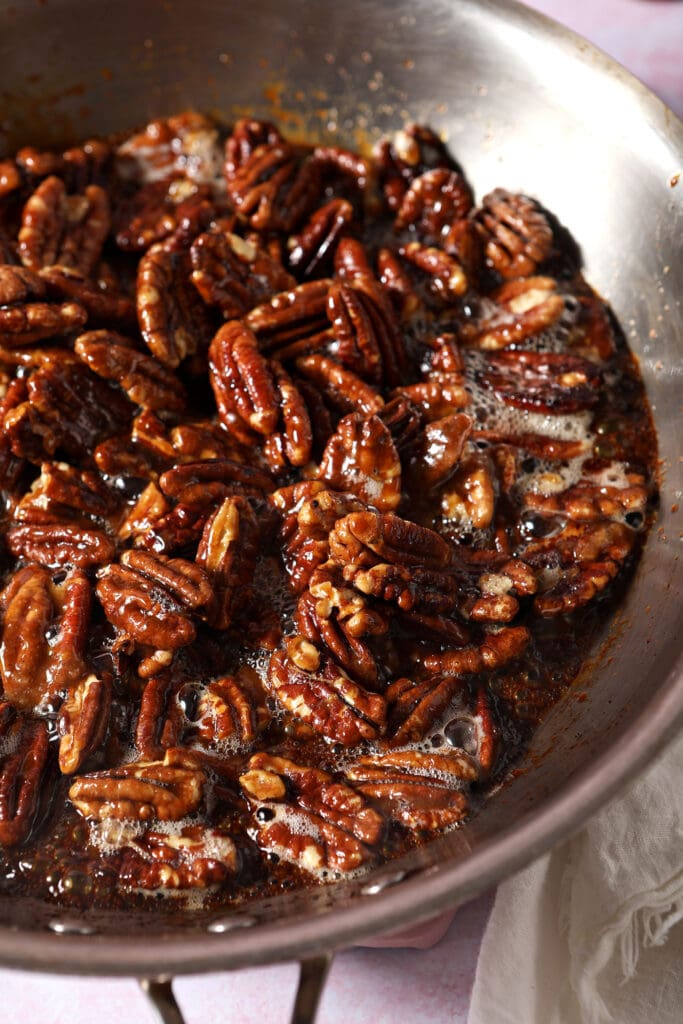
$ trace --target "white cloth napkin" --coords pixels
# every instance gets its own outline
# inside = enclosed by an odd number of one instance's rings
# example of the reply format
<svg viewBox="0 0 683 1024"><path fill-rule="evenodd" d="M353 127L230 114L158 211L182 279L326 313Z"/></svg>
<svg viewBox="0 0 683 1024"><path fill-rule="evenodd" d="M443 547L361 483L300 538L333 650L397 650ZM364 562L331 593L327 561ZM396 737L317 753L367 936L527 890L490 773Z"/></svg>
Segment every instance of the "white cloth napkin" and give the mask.
<svg viewBox="0 0 683 1024"><path fill-rule="evenodd" d="M576 835L499 887L481 947L470 1007L469 1024L681 1024L683 1020L683 736L679 736L658 760L629 790L597 815Z"/></svg>

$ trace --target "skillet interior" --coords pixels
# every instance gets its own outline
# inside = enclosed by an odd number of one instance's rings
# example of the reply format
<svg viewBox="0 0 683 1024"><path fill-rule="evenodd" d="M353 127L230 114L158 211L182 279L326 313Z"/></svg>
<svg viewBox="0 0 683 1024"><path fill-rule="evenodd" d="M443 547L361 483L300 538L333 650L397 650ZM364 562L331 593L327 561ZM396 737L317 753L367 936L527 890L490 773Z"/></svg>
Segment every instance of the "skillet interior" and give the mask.
<svg viewBox="0 0 683 1024"><path fill-rule="evenodd" d="M503 0L447 0L346 3L262 0L247 5L230 0L121 0L115 5L59 0L0 3L0 88L3 94L0 142L6 152L25 142L57 143L122 129L191 106L229 116L248 111L277 118L288 132L316 138L340 137L342 144L358 147L412 118L442 129L480 195L497 185L538 195L581 242L587 279L611 302L640 361L657 422L663 462L661 515L623 608L609 656L594 664L585 702L570 694L546 719L525 762L534 769L520 774L464 829L445 836L360 883L281 898L249 909L250 926L208 934L205 921L168 915L141 919L88 916L76 921L49 907L3 899L0 905L0 961L21 966L94 973L188 972L292 957L339 946L454 904L522 864L577 824L660 748L683 714L683 678L676 667L680 658L679 611L681 577L676 552L683 470L679 456L681 375L683 371L682 258L683 186L671 186L683 163L683 125L621 68L548 20ZM56 918L61 935L45 927Z"/></svg>

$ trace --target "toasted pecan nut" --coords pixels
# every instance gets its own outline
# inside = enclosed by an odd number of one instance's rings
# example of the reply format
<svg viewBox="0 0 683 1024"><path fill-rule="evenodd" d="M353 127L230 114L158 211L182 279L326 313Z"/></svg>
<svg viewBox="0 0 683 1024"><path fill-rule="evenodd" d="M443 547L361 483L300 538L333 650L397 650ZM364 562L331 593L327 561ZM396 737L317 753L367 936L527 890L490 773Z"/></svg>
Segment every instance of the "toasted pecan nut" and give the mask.
<svg viewBox="0 0 683 1024"><path fill-rule="evenodd" d="M206 522L197 552L197 563L205 569L213 584L215 600L210 612L210 621L215 628L223 630L230 626L238 601L244 603L253 575L260 536L260 528L256 517L248 501L240 497L227 497Z"/></svg>
<svg viewBox="0 0 683 1024"><path fill-rule="evenodd" d="M250 759L247 770L240 778L240 784L250 802L256 809L256 819L259 824L258 844L293 861L305 870L314 872L327 868L350 872L372 857L372 848L378 844L384 831L384 819L371 808L359 793L342 783L336 782L328 773L312 767L298 765L288 759L259 752ZM259 816L259 809L267 811ZM280 808L287 813L278 814Z"/></svg>
<svg viewBox="0 0 683 1024"><path fill-rule="evenodd" d="M18 238L18 251L23 265L33 270L56 264L77 270L88 276L98 261L111 224L108 194L97 185L89 185L81 195L68 195L64 184L58 177L50 176L42 182L28 200L22 213L22 224Z"/></svg>
<svg viewBox="0 0 683 1024"><path fill-rule="evenodd" d="M327 329L328 321L326 312L329 290L333 283L330 279L325 278L304 283L275 295L269 301L250 309L243 321L257 337L260 349L266 354L282 359L287 359L303 353L310 352L333 341L333 333Z"/></svg>
<svg viewBox="0 0 683 1024"><path fill-rule="evenodd" d="M48 769L49 745L47 730L44 722L22 718L3 733L10 742L11 753L5 756L0 772L0 845L14 847L26 839L34 826Z"/></svg>
<svg viewBox="0 0 683 1024"><path fill-rule="evenodd" d="M510 193L502 189L496 189L483 198L481 209L475 215L484 242L486 263L492 269L496 271L505 279L511 279L531 276L551 255L554 242L553 233L545 213L534 200L522 195Z"/></svg>
<svg viewBox="0 0 683 1024"><path fill-rule="evenodd" d="M442 167L430 170L414 179L403 197L394 221L394 227L398 232L412 226L423 241L438 242L449 230L455 222L466 218L473 204L471 191L464 178L458 172Z"/></svg>
<svg viewBox="0 0 683 1024"><path fill-rule="evenodd" d="M600 371L596 365L581 357L566 354L513 351L504 351L491 354L487 367L480 374L480 382L492 390L505 403L519 408L555 414L562 414L592 407L597 402Z"/></svg>
<svg viewBox="0 0 683 1024"><path fill-rule="evenodd" d="M460 460L471 432L472 418L465 414L455 414L427 424L419 437L414 443L408 470L411 486L428 491L444 483L454 472Z"/></svg>
<svg viewBox="0 0 683 1024"><path fill-rule="evenodd" d="M66 463L58 462L43 462L40 475L33 483L30 491L26 493L15 509L14 517L17 522L37 523L61 522L78 524L83 517L102 518L116 511L118 503L115 496L98 473L90 470L79 470Z"/></svg>
<svg viewBox="0 0 683 1024"><path fill-rule="evenodd" d="M524 652L529 642L530 636L529 630L525 626L502 627L495 632L487 633L479 647L468 647L461 650L430 654L423 660L427 671L458 675L475 673L487 670L494 670L520 657Z"/></svg>
<svg viewBox="0 0 683 1024"><path fill-rule="evenodd" d="M118 384L135 404L155 411L182 412L185 405L184 390L174 375L153 357L140 352L128 345L119 343L119 336L107 331L89 331L75 339L74 351L94 373L103 378Z"/></svg>
<svg viewBox="0 0 683 1024"><path fill-rule="evenodd" d="M315 204L320 195L320 173L313 160L305 160L299 167L292 147L285 142L257 145L232 171L227 177L228 194L239 216L259 231L278 230L289 232L297 227Z"/></svg>
<svg viewBox="0 0 683 1024"><path fill-rule="evenodd" d="M432 676L424 680L414 680L406 678L395 679L386 690L386 697L388 705L388 737L387 743L391 746L400 746L422 740L432 726L442 715L463 684L458 676L451 675L446 677Z"/></svg>
<svg viewBox="0 0 683 1024"><path fill-rule="evenodd" d="M120 565L110 564L98 573L97 595L109 620L123 635L138 643L165 650L174 650L190 643L196 635L196 628L190 616L193 612L205 610L213 600L213 592L207 576L201 567L185 560L139 551L129 550L123 553Z"/></svg>
<svg viewBox="0 0 683 1024"><path fill-rule="evenodd" d="M0 650L0 668L4 693L17 707L29 709L38 704L46 693L49 655L46 634L54 615L54 604L51 576L45 569L31 564L17 571L3 592L2 597L4 612Z"/></svg>
<svg viewBox="0 0 683 1024"><path fill-rule="evenodd" d="M85 568L102 565L110 561L115 556L115 543L101 530L85 528L65 523L30 523L12 527L7 533L7 542L9 548L15 556L36 562L49 568L56 569L66 566Z"/></svg>
<svg viewBox="0 0 683 1024"><path fill-rule="evenodd" d="M72 774L79 770L93 752L97 750L102 741L108 725L111 700L111 682L108 678L100 679L91 673L70 689L60 710L59 729L60 733L59 756L59 766L62 774Z"/></svg>
<svg viewBox="0 0 683 1024"><path fill-rule="evenodd" d="M294 638L288 642L287 651L276 651L270 659L269 685L283 706L304 721L310 724L315 731L346 746L350 746L362 741L376 739L383 729L387 704L381 695L369 692L359 686L328 658L321 658L310 641L299 641ZM299 662L311 667L301 669Z"/></svg>
<svg viewBox="0 0 683 1024"><path fill-rule="evenodd" d="M177 835L148 830L135 838L132 846L124 849L118 880L124 888L135 890L180 890L213 889L224 884L238 874L241 866L240 851L233 836L223 829L205 828L196 825L183 827Z"/></svg>
<svg viewBox="0 0 683 1024"><path fill-rule="evenodd" d="M361 500L383 512L393 511L398 505L401 497L401 463L389 430L378 416L363 417L356 412L343 418L327 444L317 473L331 489L356 494Z"/></svg>
<svg viewBox="0 0 683 1024"><path fill-rule="evenodd" d="M216 127L209 119L194 111L188 111L163 119L158 119L151 122L140 132L130 135L116 150L117 173L125 180L143 184L166 179L171 176L180 175L195 183L204 185L215 184L221 176L222 159Z"/></svg>
<svg viewBox="0 0 683 1024"><path fill-rule="evenodd" d="M147 679L141 698L135 733L135 743L143 758L156 758L163 757L165 751L169 748L178 746L182 742L187 723L178 696L182 683L167 674Z"/></svg>
<svg viewBox="0 0 683 1024"><path fill-rule="evenodd" d="M394 515L383 515L372 511L352 512L336 523L330 535L330 550L332 558L343 566L356 567L375 564L379 561L386 561L400 565L439 569L444 569L455 563L455 551L442 537L427 528Z"/></svg>
<svg viewBox="0 0 683 1024"><path fill-rule="evenodd" d="M493 351L522 342L553 326L565 310L565 299L558 291L558 283L554 278L536 276L507 282L490 296L499 308L493 314L475 325L464 325L460 333L461 340L483 350Z"/></svg>
<svg viewBox="0 0 683 1024"><path fill-rule="evenodd" d="M213 458L178 465L164 472L159 479L159 485L164 494L187 506L206 507L231 495L238 495L260 497L272 490L274 481L264 470L227 458Z"/></svg>
<svg viewBox="0 0 683 1024"><path fill-rule="evenodd" d="M137 279L137 308L140 331L151 352L164 366L175 368L189 355L207 349L211 334L211 325L206 308L189 280L191 266L189 254L183 251L173 251L159 244L151 247L140 260Z"/></svg>
<svg viewBox="0 0 683 1024"><path fill-rule="evenodd" d="M180 819L199 808L204 796L206 776L203 770L171 764L167 753L163 761L138 762L121 767L76 777L69 790L69 798L83 816L101 821L110 818L120 819L172 821Z"/></svg>
<svg viewBox="0 0 683 1024"><path fill-rule="evenodd" d="M462 298L468 288L468 281L464 270L457 258L434 246L427 246L417 242L410 242L399 248L399 254L412 265L428 275L430 291L445 303L452 304Z"/></svg>
<svg viewBox="0 0 683 1024"><path fill-rule="evenodd" d="M484 529L490 526L494 516L496 497L496 477L491 461L485 453L470 455L463 459L448 482L442 494L441 503L442 514L446 520L453 521L466 528Z"/></svg>
<svg viewBox="0 0 683 1024"><path fill-rule="evenodd" d="M327 301L328 315L335 341L335 355L341 364L364 379L376 385L381 382L383 374L382 355L376 331L375 320L369 298L363 293L347 285L334 284L330 289Z"/></svg>
<svg viewBox="0 0 683 1024"><path fill-rule="evenodd" d="M95 282L73 269L58 265L42 268L39 273L41 280L46 284L48 294L55 299L59 299L76 304L84 310L90 325L118 326L122 328L129 329L137 325L136 309L133 301L126 295L122 294L117 286L103 288L99 281Z"/></svg>
<svg viewBox="0 0 683 1024"><path fill-rule="evenodd" d="M448 170L458 170L456 163L441 139L427 126L416 124L410 124L393 135L392 141L386 140L382 141L375 150L375 158L379 168L379 175L385 198L390 210L397 211L401 204L411 182L417 177L434 168L444 168Z"/></svg>
<svg viewBox="0 0 683 1024"><path fill-rule="evenodd" d="M344 199L335 198L326 203L315 211L297 234L289 237L287 244L288 253L287 264L305 278L324 272L329 269L337 242L347 227L353 220L353 206Z"/></svg>
<svg viewBox="0 0 683 1024"><path fill-rule="evenodd" d="M84 307L74 300L61 303L48 301L47 288L41 276L27 268L0 264L0 349L15 350L49 337L65 335L82 326L87 321L87 313Z"/></svg>
<svg viewBox="0 0 683 1024"><path fill-rule="evenodd" d="M195 239L190 251L192 266L191 280L206 304L217 307L226 320L241 316L278 293L295 287L296 281L267 251L231 232L208 231Z"/></svg>
<svg viewBox="0 0 683 1024"><path fill-rule="evenodd" d="M233 676L227 676L210 682L199 693L195 715L196 736L204 743L212 744L237 743L242 746L252 744L272 719L267 707L263 688L257 673L245 666Z"/></svg>
<svg viewBox="0 0 683 1024"><path fill-rule="evenodd" d="M384 402L380 394L360 378L331 359L317 354L313 354L297 359L296 366L298 372L316 384L333 405L343 413L347 413L357 411L369 416L383 407Z"/></svg>

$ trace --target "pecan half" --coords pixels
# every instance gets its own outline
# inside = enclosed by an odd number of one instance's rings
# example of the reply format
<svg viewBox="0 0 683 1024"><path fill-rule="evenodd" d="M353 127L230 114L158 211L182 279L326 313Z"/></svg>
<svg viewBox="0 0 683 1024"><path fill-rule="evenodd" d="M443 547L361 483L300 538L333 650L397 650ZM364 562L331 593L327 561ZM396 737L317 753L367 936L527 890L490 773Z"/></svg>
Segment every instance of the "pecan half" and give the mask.
<svg viewBox="0 0 683 1024"><path fill-rule="evenodd" d="M400 206L408 188L413 180L432 168L445 168L449 170L457 170L457 165L441 139L427 126L416 124L410 124L393 135L392 141L386 140L382 141L375 150L375 158L379 168L379 176L387 204L392 211L396 211Z"/></svg>
<svg viewBox="0 0 683 1024"><path fill-rule="evenodd" d="M0 774L0 844L7 846L17 845L27 838L34 826L40 805L40 799L48 769L49 745L47 730L44 722L21 718L3 730L3 738L8 744L9 753L4 756Z"/></svg>
<svg viewBox="0 0 683 1024"><path fill-rule="evenodd" d="M372 511L352 512L336 523L330 535L330 555L345 568L345 576L354 572L356 568L375 564L382 561L408 566L420 566L424 568L442 570L455 563L455 551L442 537L427 528L394 515L383 515Z"/></svg>
<svg viewBox="0 0 683 1024"><path fill-rule="evenodd" d="M431 831L444 828L463 820L469 809L469 801L459 785L476 777L476 770L470 759L461 752L426 753L414 750L362 756L346 773L356 788L381 808L384 813L412 830Z"/></svg>
<svg viewBox="0 0 683 1024"><path fill-rule="evenodd" d="M116 150L117 173L126 180L144 183L157 181L179 173L195 183L208 185L217 183L221 179L222 159L216 127L209 119L194 111L187 111L180 114L150 122L143 130L128 137Z"/></svg>
<svg viewBox="0 0 683 1024"><path fill-rule="evenodd" d="M333 335L327 328L327 300L332 281L326 278L302 284L273 296L268 302L254 307L244 318L244 322L257 337L260 349L265 353L283 360L314 350L331 342Z"/></svg>
<svg viewBox="0 0 683 1024"><path fill-rule="evenodd" d="M213 591L207 576L202 568L188 561L147 552L130 550L123 553L120 564L108 565L98 573L97 594L107 617L123 636L141 644L165 650L174 650L188 644L195 638L196 628L191 618L192 613L206 610L213 598Z"/></svg>
<svg viewBox="0 0 683 1024"><path fill-rule="evenodd" d="M222 327L215 336L210 347L210 369L211 381L222 422L238 440L248 443L255 433L267 438L265 454L273 468L280 468L288 463L297 466L305 465L310 459L312 434L308 412L301 396L288 376L278 363L266 360L259 351L256 338L252 331L239 321L231 321Z"/></svg>
<svg viewBox="0 0 683 1024"><path fill-rule="evenodd" d="M138 762L101 772L90 773L76 778L69 789L69 798L83 816L100 820L111 818L119 819L172 821L180 819L199 808L204 796L206 776L201 769L173 764L168 752L163 761Z"/></svg>
<svg viewBox="0 0 683 1024"><path fill-rule="evenodd" d="M163 757L166 750L181 743L187 724L183 710L179 701L179 691L182 684L167 674L147 679L141 698L135 733L135 744L144 758L156 758Z"/></svg>
<svg viewBox="0 0 683 1024"><path fill-rule="evenodd" d="M510 193L502 189L496 189L483 198L481 209L477 211L476 218L484 243L486 264L504 278L509 279L531 276L549 257L554 245L553 233L545 213L534 200L522 195Z"/></svg>
<svg viewBox="0 0 683 1024"><path fill-rule="evenodd" d="M135 404L155 411L182 412L185 405L185 394L182 386L174 375L154 357L137 351L129 344L120 344L120 337L108 331L89 331L75 339L74 351L94 373L103 378L118 384Z"/></svg>
<svg viewBox="0 0 683 1024"><path fill-rule="evenodd" d="M197 553L197 563L205 569L213 585L215 600L210 612L209 620L215 628L223 630L229 627L235 614L237 601L244 604L253 576L261 531L256 516L247 500L239 497L227 497L211 516L205 525Z"/></svg>
<svg viewBox="0 0 683 1024"><path fill-rule="evenodd" d="M125 848L119 872L119 880L122 887L136 890L175 890L210 889L224 884L238 874L241 866L240 851L233 837L225 830L194 825L183 827L177 835L148 830L133 840L131 846Z"/></svg>
<svg viewBox="0 0 683 1024"><path fill-rule="evenodd" d="M394 223L395 230L402 230L411 226L424 241L438 242L441 237L448 232L454 222L466 218L473 204L471 190L464 179L458 172L442 167L433 169L413 179L400 204Z"/></svg>
<svg viewBox="0 0 683 1024"><path fill-rule="evenodd" d="M47 301L47 288L41 277L28 268L0 264L0 347L4 349L17 349L48 337L64 335L82 326L87 321L87 313L83 306L73 300L61 303Z"/></svg>
<svg viewBox="0 0 683 1024"><path fill-rule="evenodd" d="M203 300L210 306L217 306L226 319L239 317L277 293L295 287L296 281L268 252L230 232L210 231L199 236L192 245L190 253L193 270L191 278Z"/></svg>
<svg viewBox="0 0 683 1024"><path fill-rule="evenodd" d="M521 656L529 643L530 635L529 630L524 626L501 627L495 632L487 633L479 646L470 646L462 649L428 654L423 661L427 671L456 675L475 673L495 670Z"/></svg>
<svg viewBox="0 0 683 1024"><path fill-rule="evenodd" d="M480 349L492 351L518 344L549 328L558 321L565 309L565 299L558 292L558 283L554 278L536 276L507 282L490 296L498 307L495 313L477 324L464 324L460 333L461 340Z"/></svg>
<svg viewBox="0 0 683 1024"><path fill-rule="evenodd" d="M160 243L151 247L140 260L137 279L137 307L140 330L145 341L154 356L167 367L174 368L187 356L207 348L211 335L211 326L206 307L189 280L191 266L189 254L183 251L172 251Z"/></svg>
<svg viewBox="0 0 683 1024"><path fill-rule="evenodd" d="M427 424L419 436L414 442L407 470L411 485L418 493L428 491L444 483L454 472L459 462L471 432L472 418L465 414L455 414Z"/></svg>
<svg viewBox="0 0 683 1024"><path fill-rule="evenodd" d="M66 188L61 179L53 176L45 179L28 200L22 213L22 224L18 237L18 250L22 263L31 270L58 264L89 275L98 261L111 224L108 194L97 185L88 186L81 195L67 195Z"/></svg>
<svg viewBox="0 0 683 1024"><path fill-rule="evenodd" d="M107 678L101 679L91 673L70 689L60 710L59 727L60 736L59 751L59 766L62 774L72 774L79 770L91 755L100 746L108 725L111 701L111 681Z"/></svg>
<svg viewBox="0 0 683 1024"><path fill-rule="evenodd" d="M398 506L401 496L401 463L389 430L378 416L363 417L355 412L343 418L325 448L317 474L333 489L356 494L361 500L383 512L391 511Z"/></svg>
<svg viewBox="0 0 683 1024"><path fill-rule="evenodd" d="M445 303L451 304L461 299L469 286L464 269L456 257L435 246L427 246L417 242L410 242L399 248L399 254L413 266L427 274L430 291Z"/></svg>
<svg viewBox="0 0 683 1024"><path fill-rule="evenodd" d="M333 406L343 413L358 412L369 415L379 411L385 403L379 393L355 374L340 365L332 359L318 354L312 354L297 359L296 364L297 372L317 385Z"/></svg>
<svg viewBox="0 0 683 1024"><path fill-rule="evenodd" d="M353 218L353 206L344 199L335 198L326 203L315 211L297 234L290 237L287 242L288 256L288 264L304 278L327 271L331 264L337 242Z"/></svg>
<svg viewBox="0 0 683 1024"><path fill-rule="evenodd" d="M478 375L481 383L492 390L502 401L514 407L553 414L562 414L592 407L597 402L600 371L596 365L581 357L567 354L518 351L495 352L489 357L487 367Z"/></svg>
<svg viewBox="0 0 683 1024"><path fill-rule="evenodd" d="M237 495L261 497L273 488L273 479L261 469L227 458L214 458L193 462L187 462L164 472L159 479L159 485L164 494L176 500L179 504L206 508L228 496Z"/></svg>
<svg viewBox="0 0 683 1024"><path fill-rule="evenodd" d="M244 666L233 676L227 676L210 682L199 693L194 717L196 733L202 742L209 744L237 743L241 746L252 744L270 722L271 716L266 704L265 695L261 682L255 671Z"/></svg>
<svg viewBox="0 0 683 1024"><path fill-rule="evenodd" d="M40 279L46 284L48 293L52 298L70 301L72 305L78 304L85 312L89 323L120 327L127 329L134 328L137 324L135 303L116 286L104 288L99 281L95 283L76 270L57 265L40 269Z"/></svg>
<svg viewBox="0 0 683 1024"><path fill-rule="evenodd" d="M51 576L45 569L35 566L27 566L15 573L2 595L4 611L0 649L0 668L4 694L16 707L30 709L40 702L47 689L47 671L49 655L46 633L54 615L54 606Z"/></svg>
<svg viewBox="0 0 683 1024"><path fill-rule="evenodd" d="M247 771L240 777L240 786L255 810L259 845L292 860L305 870L313 872L328 868L338 871L351 871L370 859L373 849L381 840L384 829L384 820L365 800L360 794L343 783L337 782L326 772L309 766L300 766L285 758L259 753L250 758Z"/></svg>
<svg viewBox="0 0 683 1024"><path fill-rule="evenodd" d="M386 702L381 695L368 692L356 683L329 658L321 658L318 651L308 640L293 638L287 642L287 650L276 651L271 658L269 672L269 685L283 706L297 717L310 724L315 731L347 746L366 740L376 739L383 729L386 715Z"/></svg>

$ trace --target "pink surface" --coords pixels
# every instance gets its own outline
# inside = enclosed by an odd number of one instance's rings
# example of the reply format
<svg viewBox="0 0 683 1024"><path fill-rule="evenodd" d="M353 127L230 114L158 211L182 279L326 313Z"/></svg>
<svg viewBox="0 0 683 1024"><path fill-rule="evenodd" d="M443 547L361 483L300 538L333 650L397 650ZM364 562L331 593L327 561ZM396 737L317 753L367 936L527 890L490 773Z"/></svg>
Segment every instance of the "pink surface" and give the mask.
<svg viewBox="0 0 683 1024"><path fill-rule="evenodd" d="M340 955L334 963L319 1016L319 1024L412 1024L421 1020L434 1024L465 1024L480 941L491 905L491 893L461 908L441 942L431 949L356 949ZM531 5L584 35L626 66L683 117L683 2L668 0L539 0ZM15 971L0 971L0 982L6 1019L31 1024L117 1024L121 1021L150 1024L155 1020L135 982L90 980L28 975ZM297 976L296 966L286 965L177 981L176 992L189 1024L287 1024ZM434 924L432 932L409 936L411 945L436 940L439 924Z"/></svg>

